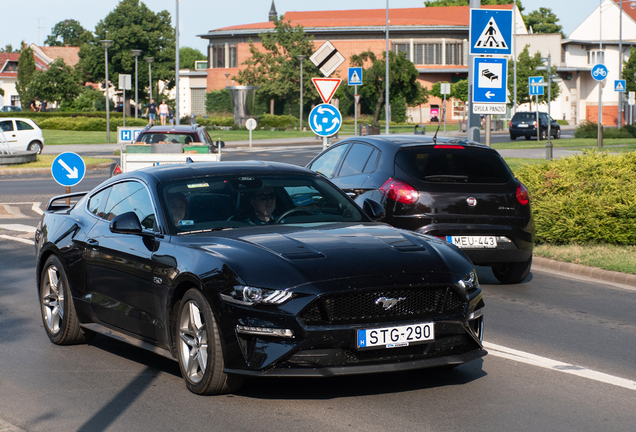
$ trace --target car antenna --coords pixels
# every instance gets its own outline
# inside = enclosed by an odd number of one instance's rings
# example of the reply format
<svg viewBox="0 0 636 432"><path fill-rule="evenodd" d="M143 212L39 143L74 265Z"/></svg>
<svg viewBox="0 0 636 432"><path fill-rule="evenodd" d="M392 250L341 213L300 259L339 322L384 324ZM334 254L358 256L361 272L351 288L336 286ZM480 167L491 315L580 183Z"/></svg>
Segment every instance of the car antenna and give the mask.
<svg viewBox="0 0 636 432"><path fill-rule="evenodd" d="M438 123L438 125L437 129L433 138L433 144L436 145L436 142L437 136L441 123ZM442 113L442 118L445 118L445 108L444 106Z"/></svg>

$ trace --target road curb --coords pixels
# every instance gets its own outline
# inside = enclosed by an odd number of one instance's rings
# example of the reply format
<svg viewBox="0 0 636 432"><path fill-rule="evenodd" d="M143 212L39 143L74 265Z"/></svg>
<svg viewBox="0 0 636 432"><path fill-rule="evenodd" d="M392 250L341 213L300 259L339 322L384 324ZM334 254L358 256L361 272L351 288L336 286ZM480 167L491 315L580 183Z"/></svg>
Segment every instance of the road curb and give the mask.
<svg viewBox="0 0 636 432"><path fill-rule="evenodd" d="M1 419L0 420L0 432L25 432L24 430L17 427Z"/></svg>
<svg viewBox="0 0 636 432"><path fill-rule="evenodd" d="M610 271L578 264L569 263L557 261L543 257L533 256L533 260L532 267L534 268L557 271L590 278L597 280L625 285L633 287L636 287L636 275L613 271Z"/></svg>
<svg viewBox="0 0 636 432"><path fill-rule="evenodd" d="M0 169L0 176L5 175L25 174L34 173L50 173L52 168L48 167L49 168L14 168ZM86 170L89 171L102 169L106 168L110 168L112 161L111 162L103 163L98 164L86 165ZM1 428L0 432L2 432Z"/></svg>

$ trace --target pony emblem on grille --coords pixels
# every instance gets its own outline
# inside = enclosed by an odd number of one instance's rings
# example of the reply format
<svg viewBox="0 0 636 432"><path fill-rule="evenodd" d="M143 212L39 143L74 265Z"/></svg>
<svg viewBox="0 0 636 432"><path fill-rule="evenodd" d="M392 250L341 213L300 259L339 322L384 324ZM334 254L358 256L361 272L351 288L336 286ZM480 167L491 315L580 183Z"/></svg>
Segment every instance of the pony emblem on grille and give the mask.
<svg viewBox="0 0 636 432"><path fill-rule="evenodd" d="M385 310L389 310L399 302L406 299L405 297L394 298L380 297L375 302L376 305L381 304L381 305Z"/></svg>

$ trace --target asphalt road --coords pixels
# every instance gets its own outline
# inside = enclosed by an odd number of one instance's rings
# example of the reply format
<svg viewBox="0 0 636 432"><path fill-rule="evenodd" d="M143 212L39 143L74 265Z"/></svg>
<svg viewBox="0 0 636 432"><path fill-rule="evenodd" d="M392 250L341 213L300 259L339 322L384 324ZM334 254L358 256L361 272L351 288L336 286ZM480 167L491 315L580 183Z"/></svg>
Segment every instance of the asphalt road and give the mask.
<svg viewBox="0 0 636 432"><path fill-rule="evenodd" d="M156 355L100 336L88 345L62 347L51 344L42 328L33 273L34 246L0 238L0 254L2 258L0 297L0 418L26 431L181 431L185 430L254 431L540 431L624 431L635 430L636 373L633 360L636 356L635 292L593 282L583 282L535 271L525 283L514 286L497 285L488 268L478 268L486 303L486 341L490 354L483 359L448 371L422 371L326 379L251 379L237 394L203 398L187 392L176 363ZM585 372L590 378L572 375Z"/></svg>
<svg viewBox="0 0 636 432"><path fill-rule="evenodd" d="M0 325L0 432L7 423L29 432L46 431L181 431L185 430L262 431L544 431L634 431L636 422L636 289L533 269L529 278L520 285L500 285L488 268L477 268L485 299L485 342L490 354L483 359L448 371L424 371L325 379L251 379L237 394L212 397L195 396L185 389L177 363L99 335L90 345L59 347L50 343L42 326L33 271L34 253L32 234L20 230L37 224L38 214L52 195L63 193L63 188L52 181L48 174L0 176ZM317 153L314 147L293 149L261 149L228 151L226 160L235 158L281 160L302 165ZM89 189L107 177L107 170L91 171L75 190Z"/></svg>

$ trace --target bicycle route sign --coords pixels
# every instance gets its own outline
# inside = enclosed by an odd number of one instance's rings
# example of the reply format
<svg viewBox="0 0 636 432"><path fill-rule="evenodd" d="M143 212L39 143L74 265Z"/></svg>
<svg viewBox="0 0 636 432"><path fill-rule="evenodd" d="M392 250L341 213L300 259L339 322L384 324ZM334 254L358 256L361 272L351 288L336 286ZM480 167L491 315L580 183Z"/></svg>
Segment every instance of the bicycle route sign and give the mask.
<svg viewBox="0 0 636 432"><path fill-rule="evenodd" d="M608 74L608 70L606 66L602 64L597 64L591 69L591 74L594 80L598 81L602 81L606 78Z"/></svg>
<svg viewBox="0 0 636 432"><path fill-rule="evenodd" d="M316 106L310 113L308 118L310 127L315 134L322 137L328 137L336 134L339 130L342 124L342 116L338 109L329 104L324 103Z"/></svg>

